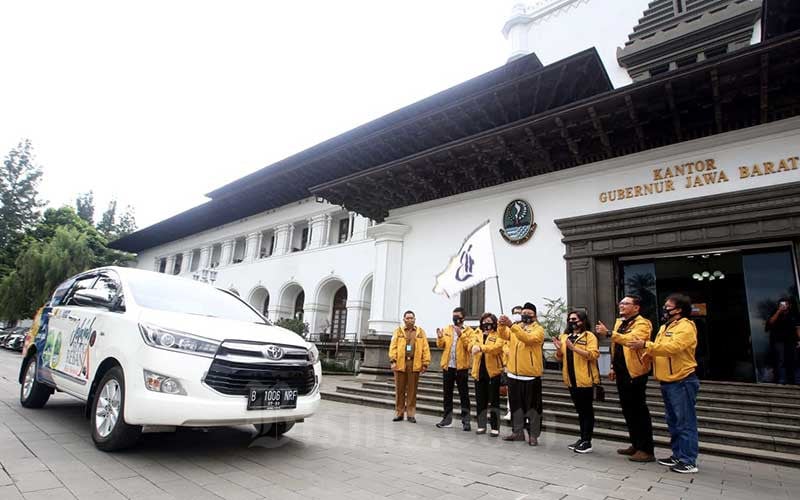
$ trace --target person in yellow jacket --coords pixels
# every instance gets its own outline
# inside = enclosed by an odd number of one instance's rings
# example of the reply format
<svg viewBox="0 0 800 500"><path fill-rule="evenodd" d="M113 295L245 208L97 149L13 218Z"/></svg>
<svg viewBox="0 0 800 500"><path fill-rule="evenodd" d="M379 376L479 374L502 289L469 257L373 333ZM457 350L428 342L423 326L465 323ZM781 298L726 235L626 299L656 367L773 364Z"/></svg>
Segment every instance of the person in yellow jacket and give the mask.
<svg viewBox="0 0 800 500"><path fill-rule="evenodd" d="M491 426L490 437L499 437L500 411L500 381L503 370L503 348L506 342L497 335L498 320L494 314L486 312L481 316L479 326L480 331L473 334L471 338L472 368L471 374L474 380L476 400L478 428L476 434L485 434L487 430L487 411L488 413L488 421Z"/></svg>
<svg viewBox="0 0 800 500"><path fill-rule="evenodd" d="M509 403L512 414L512 433L502 438L507 441L525 441L524 429L528 431L528 444L532 446L538 445L538 438L541 433L542 405L542 384L543 362L542 347L545 335L543 327L537 322L535 306L529 302L524 304L520 324L513 324L510 318L504 315L499 318L498 336L509 342L508 371L507 376L509 380Z"/></svg>
<svg viewBox="0 0 800 500"><path fill-rule="evenodd" d="M501 395L505 397L508 404L508 385L507 373L508 355L509 349L507 341L503 348L503 373L501 376ZM512 322L516 324L521 322L521 317L522 305L517 305L512 308L512 317L511 315ZM511 421L511 417L510 404L507 405L507 413L503 417L503 421Z"/></svg>
<svg viewBox="0 0 800 500"><path fill-rule="evenodd" d="M454 384L458 389L460 400L460 408L462 427L463 431L470 431L470 403L468 383L468 373L470 366L470 341L473 331L469 326L464 326L465 310L460 307L453 309L452 318L453 323L444 328L437 328L437 347L442 348L441 364L443 379L443 418L435 427L443 428L452 427L453 400Z"/></svg>
<svg viewBox="0 0 800 500"><path fill-rule="evenodd" d="M419 375L427 370L431 360L429 342L426 334L422 328L415 325L415 315L413 311L406 311L403 316L404 325L397 327L393 334L389 350L390 366L395 376L396 408L396 414L392 421L402 421L405 413L409 422L416 423L415 415L416 411L416 397Z"/></svg>
<svg viewBox="0 0 800 500"><path fill-rule="evenodd" d="M585 312L581 311L572 311L568 314L567 323L567 331L553 341L556 351L557 358L563 362L562 372L564 383L568 387L574 405L579 417L580 437L576 442L568 447L576 453L584 454L592 452L592 438L595 421L593 406L594 385L600 383L599 370L597 362L599 355L598 341L595 335L586 329L590 323Z"/></svg>
<svg viewBox="0 0 800 500"><path fill-rule="evenodd" d="M641 299L634 295L626 295L618 304L619 316L611 332L602 322L598 322L595 329L597 335L611 336L611 369L609 373L609 379L616 382L621 407L629 433L630 446L617 450L618 454L628 456L630 461L644 463L655 461L652 422L646 399L647 384L651 367L651 361L645 358L642 353L630 349L625 344L632 340L650 340L652 331L652 322L640 315Z"/></svg>
<svg viewBox="0 0 800 500"><path fill-rule="evenodd" d="M663 305L663 323L654 341L632 340L626 344L629 348L641 351L647 357L653 360L655 378L660 381L662 395L665 406L665 418L671 438L672 457L657 460L659 464L667 466L674 472L683 473L698 473L696 462L698 454L698 438L696 408L696 400L700 385L695 371L697 364L695 357L697 342L697 327L689 318L692 309L690 297L680 294L671 294Z"/></svg>

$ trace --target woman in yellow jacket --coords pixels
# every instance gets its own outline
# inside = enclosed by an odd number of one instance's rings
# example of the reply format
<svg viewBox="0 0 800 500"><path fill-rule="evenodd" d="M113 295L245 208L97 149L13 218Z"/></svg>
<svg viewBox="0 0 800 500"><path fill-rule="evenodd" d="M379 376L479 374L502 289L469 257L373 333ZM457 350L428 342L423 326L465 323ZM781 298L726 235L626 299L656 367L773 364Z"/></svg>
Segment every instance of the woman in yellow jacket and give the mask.
<svg viewBox="0 0 800 500"><path fill-rule="evenodd" d="M556 355L559 360L563 360L563 379L568 388L579 418L580 428L580 439L568 447L575 452L583 454L592 452L592 446L591 442L595 421L593 406L593 386L600 382L597 360L599 356L598 342L596 336L585 328L590 324L584 311L573 311L568 314L567 331L557 339L553 339L556 350Z"/></svg>
<svg viewBox="0 0 800 500"><path fill-rule="evenodd" d="M405 325L397 327L393 334L389 350L390 365L395 377L396 405L396 414L392 421L402 421L405 413L409 422L416 423L415 415L416 409L416 397L419 375L427 370L431 360L430 348L426 334L423 329L415 325L415 315L413 311L406 311L403 317Z"/></svg>
<svg viewBox="0 0 800 500"><path fill-rule="evenodd" d="M474 380L476 399L478 428L476 434L485 434L487 430L487 409L489 414L488 420L491 427L490 436L495 437L499 436L500 413L500 381L503 370L503 348L506 342L497 335L497 317L491 313L484 313L480 319L480 332L474 333L471 338L472 367L471 374Z"/></svg>

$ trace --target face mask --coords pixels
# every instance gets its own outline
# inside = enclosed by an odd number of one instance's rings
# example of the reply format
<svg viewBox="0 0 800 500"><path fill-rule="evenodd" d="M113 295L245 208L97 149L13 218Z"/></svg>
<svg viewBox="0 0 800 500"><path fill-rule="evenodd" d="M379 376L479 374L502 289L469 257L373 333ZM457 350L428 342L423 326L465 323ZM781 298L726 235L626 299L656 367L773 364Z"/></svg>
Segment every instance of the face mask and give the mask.
<svg viewBox="0 0 800 500"><path fill-rule="evenodd" d="M521 322L521 315L518 313L514 314L512 314L511 318L512 322L517 323Z"/></svg>
<svg viewBox="0 0 800 500"><path fill-rule="evenodd" d="M493 330L494 325L491 323L484 323L480 325L481 330L484 331L489 331Z"/></svg>
<svg viewBox="0 0 800 500"><path fill-rule="evenodd" d="M671 321L670 320L673 315L672 313L678 309L676 308L672 308L662 307L662 321L667 322Z"/></svg>
<svg viewBox="0 0 800 500"><path fill-rule="evenodd" d="M574 332L578 330L578 322L576 321L569 321L567 327L568 331L570 332Z"/></svg>
<svg viewBox="0 0 800 500"><path fill-rule="evenodd" d="M521 318L522 323L524 323L528 324L533 322L533 316L529 315L522 315Z"/></svg>
<svg viewBox="0 0 800 500"><path fill-rule="evenodd" d="M458 325L462 323L464 319L458 316L454 316L452 317L453 323L454 325Z"/></svg>

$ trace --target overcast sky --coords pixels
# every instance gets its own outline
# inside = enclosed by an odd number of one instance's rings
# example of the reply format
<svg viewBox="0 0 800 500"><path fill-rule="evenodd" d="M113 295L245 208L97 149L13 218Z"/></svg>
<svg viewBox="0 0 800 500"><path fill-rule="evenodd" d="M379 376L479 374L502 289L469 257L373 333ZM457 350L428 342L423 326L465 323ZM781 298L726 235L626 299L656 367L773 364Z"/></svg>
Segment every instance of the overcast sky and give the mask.
<svg viewBox="0 0 800 500"><path fill-rule="evenodd" d="M0 4L0 150L3 156L23 138L30 138L44 172L41 193L51 206L73 204L77 193L94 190L97 218L112 197L135 208L140 229L203 202L206 192L363 123L504 64L511 50L501 31L514 2L510 0L379 0L261 1L141 0L135 2L3 0Z"/></svg>

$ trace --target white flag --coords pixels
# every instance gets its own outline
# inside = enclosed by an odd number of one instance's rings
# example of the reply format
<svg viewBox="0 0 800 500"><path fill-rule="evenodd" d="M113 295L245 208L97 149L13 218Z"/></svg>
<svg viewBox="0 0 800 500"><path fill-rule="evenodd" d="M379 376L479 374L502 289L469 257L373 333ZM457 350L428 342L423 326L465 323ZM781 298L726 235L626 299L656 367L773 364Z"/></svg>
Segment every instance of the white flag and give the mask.
<svg viewBox="0 0 800 500"><path fill-rule="evenodd" d="M445 270L437 276L433 292L439 294L444 294L449 298L453 295L472 287L490 278L497 276L489 221L487 221L467 237L457 254L451 258Z"/></svg>

